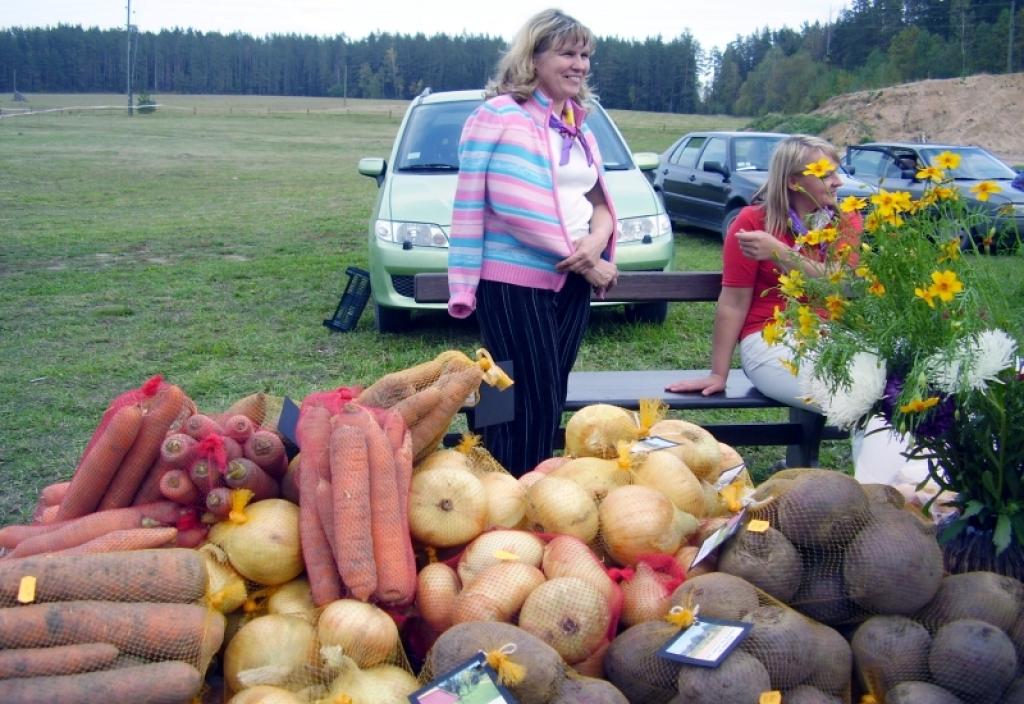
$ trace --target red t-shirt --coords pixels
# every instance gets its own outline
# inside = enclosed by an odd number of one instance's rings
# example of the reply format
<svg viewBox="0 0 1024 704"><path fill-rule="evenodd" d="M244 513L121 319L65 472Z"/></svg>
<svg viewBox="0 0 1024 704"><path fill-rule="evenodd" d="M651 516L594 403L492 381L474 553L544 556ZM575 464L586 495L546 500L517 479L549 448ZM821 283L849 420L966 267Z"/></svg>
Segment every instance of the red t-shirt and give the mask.
<svg viewBox="0 0 1024 704"><path fill-rule="evenodd" d="M729 229L723 247L723 267L722 286L753 289L753 298L738 339L753 333L759 333L773 316L775 306L783 310L786 306L786 300L777 289L780 273L779 264L772 260L753 260L743 255L735 235L739 231L765 230L765 211L762 205L744 207ZM788 246L793 247L795 243L793 234L788 229L784 232L772 233ZM860 231L860 218L856 214L849 219L848 230L855 233Z"/></svg>

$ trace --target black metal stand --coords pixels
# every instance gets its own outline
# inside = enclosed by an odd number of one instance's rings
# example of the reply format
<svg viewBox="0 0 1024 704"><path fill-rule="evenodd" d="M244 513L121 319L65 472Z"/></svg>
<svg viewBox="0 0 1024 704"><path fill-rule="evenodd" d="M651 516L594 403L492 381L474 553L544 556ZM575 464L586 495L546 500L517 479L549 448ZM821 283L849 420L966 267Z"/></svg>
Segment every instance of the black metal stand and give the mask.
<svg viewBox="0 0 1024 704"><path fill-rule="evenodd" d="M323 325L333 330L342 332L354 329L369 299L370 293L370 280L368 272L357 267L348 267L345 272L349 277L344 291L332 318L323 321Z"/></svg>

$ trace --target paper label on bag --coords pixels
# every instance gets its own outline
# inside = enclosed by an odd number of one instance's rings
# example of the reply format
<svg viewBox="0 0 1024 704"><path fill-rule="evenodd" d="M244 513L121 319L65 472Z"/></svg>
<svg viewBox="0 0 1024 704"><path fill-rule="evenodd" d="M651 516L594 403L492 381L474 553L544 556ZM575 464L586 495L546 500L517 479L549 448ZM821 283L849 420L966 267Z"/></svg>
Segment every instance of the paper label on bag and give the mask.
<svg viewBox="0 0 1024 704"><path fill-rule="evenodd" d="M35 576L27 575L22 577L19 583L19 587L17 597L19 603L27 604L35 601L37 580Z"/></svg>
<svg viewBox="0 0 1024 704"><path fill-rule="evenodd" d="M770 526L769 522L764 520L755 520L750 521L747 526L747 530L750 532L759 533L765 533Z"/></svg>
<svg viewBox="0 0 1024 704"><path fill-rule="evenodd" d="M432 704L439 702L446 704L455 704L483 702L490 704L516 704L516 701L504 686L500 684L499 678L494 669L487 664L485 656L481 653L436 678L426 686L407 696L410 704Z"/></svg>
<svg viewBox="0 0 1024 704"><path fill-rule="evenodd" d="M657 652L660 657L702 667L716 668L725 660L732 651L749 633L754 624L747 622L706 618L697 618L691 625L681 630L666 642Z"/></svg>

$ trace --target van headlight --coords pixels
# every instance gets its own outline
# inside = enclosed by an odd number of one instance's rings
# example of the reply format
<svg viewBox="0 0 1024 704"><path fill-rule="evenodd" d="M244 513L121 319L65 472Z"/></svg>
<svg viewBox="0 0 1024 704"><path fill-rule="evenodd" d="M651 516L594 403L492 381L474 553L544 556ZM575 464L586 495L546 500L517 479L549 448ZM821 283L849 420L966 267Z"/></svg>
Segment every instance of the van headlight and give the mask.
<svg viewBox="0 0 1024 704"><path fill-rule="evenodd" d="M618 223L619 227L618 243L637 242L647 238L651 239L671 234L671 225L667 215L660 213L655 215L642 217L620 219Z"/></svg>
<svg viewBox="0 0 1024 704"><path fill-rule="evenodd" d="M375 221L374 230L376 237L381 240L398 244L403 244L407 242L412 246L434 247L445 248L449 246L447 237L439 225L425 223L382 220Z"/></svg>

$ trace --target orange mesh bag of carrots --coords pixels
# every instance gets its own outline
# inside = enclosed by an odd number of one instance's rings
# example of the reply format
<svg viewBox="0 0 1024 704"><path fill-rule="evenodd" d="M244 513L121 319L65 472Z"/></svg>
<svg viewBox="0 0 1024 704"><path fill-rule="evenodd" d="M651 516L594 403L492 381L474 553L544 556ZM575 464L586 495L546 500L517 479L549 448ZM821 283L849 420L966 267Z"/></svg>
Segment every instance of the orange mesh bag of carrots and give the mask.
<svg viewBox="0 0 1024 704"><path fill-rule="evenodd" d="M402 416L411 431L414 461L418 461L438 447L454 417L464 405L474 405L477 401L480 384L486 383L499 389L506 389L513 382L493 361L486 350L477 350L476 361L457 351L445 351L434 359L411 368L388 374L362 391L355 400L361 405L377 408L393 409Z"/></svg>
<svg viewBox="0 0 1024 704"><path fill-rule="evenodd" d="M209 576L202 557L196 550L170 548L84 553L66 551L0 560L0 685L4 702L74 701L79 702L154 701L186 702L201 693L205 671L224 640L225 617L205 604Z"/></svg>
<svg viewBox="0 0 1024 704"><path fill-rule="evenodd" d="M1024 691L1024 585L1015 578L990 572L978 571L945 575L934 597L913 616L879 615L870 617L857 627L851 638L856 673L863 690L880 702L903 704L910 702L961 702L965 704L981 704L985 702L1021 702Z"/></svg>
<svg viewBox="0 0 1024 704"><path fill-rule="evenodd" d="M714 701L757 704L765 693L778 692L782 701L851 702L852 655L849 645L838 631L807 618L775 600L745 580L725 573L712 573L685 580L670 597L671 608L664 618L640 622L617 634L604 659L605 675L632 701L657 702L682 701ZM657 652L676 638L683 642L701 638L706 632L700 619L721 619L752 624L747 634L717 667L703 667L665 658Z"/></svg>
<svg viewBox="0 0 1024 704"><path fill-rule="evenodd" d="M854 624L872 615L913 615L933 598L943 577L943 560L934 529L919 511L904 507L902 496L890 487L863 485L845 474L825 469L795 469L779 472L756 488L746 514L751 522L718 550L717 569L741 577L808 616L828 625Z"/></svg>

